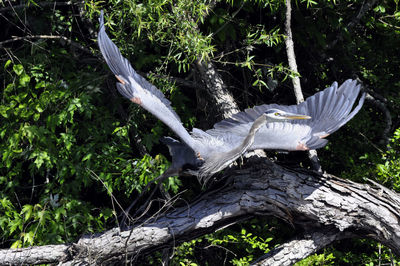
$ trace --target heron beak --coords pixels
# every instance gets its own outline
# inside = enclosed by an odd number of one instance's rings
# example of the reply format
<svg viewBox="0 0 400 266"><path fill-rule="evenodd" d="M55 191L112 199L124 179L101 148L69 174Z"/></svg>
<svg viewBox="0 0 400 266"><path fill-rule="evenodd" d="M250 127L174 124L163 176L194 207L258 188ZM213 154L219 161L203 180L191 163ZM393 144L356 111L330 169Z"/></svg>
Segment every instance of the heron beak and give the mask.
<svg viewBox="0 0 400 266"><path fill-rule="evenodd" d="M287 119L296 120L302 120L311 119L312 117L306 115L292 114L287 114L283 116Z"/></svg>

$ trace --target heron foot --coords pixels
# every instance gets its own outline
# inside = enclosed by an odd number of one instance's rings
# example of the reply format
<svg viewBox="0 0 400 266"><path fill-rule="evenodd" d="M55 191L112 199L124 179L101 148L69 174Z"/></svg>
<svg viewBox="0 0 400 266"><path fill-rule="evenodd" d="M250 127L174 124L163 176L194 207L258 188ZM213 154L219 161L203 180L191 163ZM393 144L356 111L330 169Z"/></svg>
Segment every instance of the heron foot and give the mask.
<svg viewBox="0 0 400 266"><path fill-rule="evenodd" d="M205 160L201 157L201 156L200 152L197 152L196 155L197 158L203 161Z"/></svg>
<svg viewBox="0 0 400 266"><path fill-rule="evenodd" d="M197 167L201 167L205 162L204 157L203 159L198 151L196 154L197 159L196 157L196 165Z"/></svg>

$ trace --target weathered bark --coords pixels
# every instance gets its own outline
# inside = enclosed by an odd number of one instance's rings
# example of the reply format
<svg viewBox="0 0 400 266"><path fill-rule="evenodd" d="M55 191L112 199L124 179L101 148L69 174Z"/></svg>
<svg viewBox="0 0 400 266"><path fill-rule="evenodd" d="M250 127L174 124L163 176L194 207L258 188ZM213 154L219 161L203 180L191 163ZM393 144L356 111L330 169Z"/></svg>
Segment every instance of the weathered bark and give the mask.
<svg viewBox="0 0 400 266"><path fill-rule="evenodd" d="M54 256L50 253L46 259L35 263L50 263L58 260L68 264L78 263L87 264L107 264L135 260L137 256L150 253L167 245L174 245L178 242L192 239L241 219L255 215L273 215L309 232L330 230L372 238L390 247L395 253L400 255L400 196L393 192L377 184L369 185L360 184L328 175L322 175L312 172L301 172L283 168L263 159L258 159L248 164L247 168L228 173L227 177L234 181L222 190L214 193L208 193L192 204L171 210L155 219L126 231L121 231L116 228L97 235L84 236L75 244L54 246L62 256ZM31 257L47 247L34 247L29 249L7 250L0 250L0 261L12 264L21 262L21 260L4 260L12 255L14 259ZM304 254L310 254L332 242L327 240L320 241ZM291 243L282 246L282 250L288 251ZM311 239L322 239L316 235Z"/></svg>
<svg viewBox="0 0 400 266"><path fill-rule="evenodd" d="M235 100L230 92L226 88L222 78L215 68L212 62L206 62L198 60L196 63L196 66L200 73L201 78L210 97L206 97L213 102L213 108L215 109L217 116L218 116L224 119L230 117L234 114L240 111Z"/></svg>
<svg viewBox="0 0 400 266"><path fill-rule="evenodd" d="M46 263L55 263L63 261L67 261L69 259L69 255L67 251L70 245L65 244L61 245L53 245L41 246L19 249L6 249L0 250L0 265L24 265Z"/></svg>

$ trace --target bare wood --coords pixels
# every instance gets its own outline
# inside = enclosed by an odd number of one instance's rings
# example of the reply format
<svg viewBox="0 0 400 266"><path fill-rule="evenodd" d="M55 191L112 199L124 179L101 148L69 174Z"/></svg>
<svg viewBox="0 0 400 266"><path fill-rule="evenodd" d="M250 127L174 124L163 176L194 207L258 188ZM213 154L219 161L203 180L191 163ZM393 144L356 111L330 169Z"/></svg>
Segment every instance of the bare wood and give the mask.
<svg viewBox="0 0 400 266"><path fill-rule="evenodd" d="M293 38L291 28L291 0L286 0L286 13L285 28L286 34L285 43L287 54L289 67L291 71L297 74L299 73L298 70L295 55ZM296 99L297 104L298 104L304 101L304 98L301 87L299 75L297 75L292 78L292 82ZM323 172L319 161L318 155L316 150L310 150L308 153L313 169L319 172Z"/></svg>
<svg viewBox="0 0 400 266"><path fill-rule="evenodd" d="M55 263L68 260L69 256L68 251L67 253L69 245L62 244L64 245L53 245L39 246L27 248L10 249L6 249L0 250L0 265L23 265L36 264L51 263Z"/></svg>
<svg viewBox="0 0 400 266"><path fill-rule="evenodd" d="M285 42L288 59L289 66L292 72L296 73L300 73L298 71L296 60L295 58L294 45L293 38L291 28L291 0L286 0L286 14L285 29L286 35ZM292 78L292 82L296 99L297 103L300 103L304 101L304 97L302 93L300 82L300 79L298 75L297 75Z"/></svg>
<svg viewBox="0 0 400 266"><path fill-rule="evenodd" d="M295 226L301 227L310 232L326 228L333 229L343 232L357 232L366 237L375 239L391 248L396 254L400 254L400 195L377 184L369 185L360 184L328 175L321 175L308 172L303 173L280 167L267 161L258 159L247 168L227 175L233 179L233 183L220 192L208 194L192 204L175 209L166 213L155 220L134 228L130 231L121 231L117 228L96 235L84 236L75 245L60 245L63 254L69 254L65 263L71 263L96 264L123 261L126 253L128 260L134 260L137 256L150 253L167 245L173 245L184 240L192 239L243 218L258 214L271 215L281 218ZM22 257L32 256L36 251L34 247L29 249L20 249L18 254ZM10 254L11 250L0 250L0 261ZM54 262L55 258L50 254L47 261L39 263L47 263Z"/></svg>

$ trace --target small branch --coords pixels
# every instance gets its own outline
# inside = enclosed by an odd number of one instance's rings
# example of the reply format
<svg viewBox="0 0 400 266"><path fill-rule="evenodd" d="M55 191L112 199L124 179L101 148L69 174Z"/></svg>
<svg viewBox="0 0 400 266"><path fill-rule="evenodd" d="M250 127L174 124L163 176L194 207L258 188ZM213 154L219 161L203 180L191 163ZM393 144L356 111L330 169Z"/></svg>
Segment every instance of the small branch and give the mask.
<svg viewBox="0 0 400 266"><path fill-rule="evenodd" d="M77 48L83 51L92 55L93 53L88 49L84 47L78 43L71 40L64 36L44 35L33 35L29 36L23 36L19 37L15 36L11 39L1 42L0 43L0 48L4 48L3 47L5 44L17 41L23 40L25 41L31 39L52 39L64 41L68 44Z"/></svg>
<svg viewBox="0 0 400 266"><path fill-rule="evenodd" d="M242 3L240 7L234 12L233 13L230 19L226 21L225 22L222 26L220 26L217 30L212 33L212 35L213 37L219 33L219 32L225 28L228 23L232 22L233 18L236 17L236 16L243 7L245 2L243 0Z"/></svg>
<svg viewBox="0 0 400 266"><path fill-rule="evenodd" d="M296 61L295 57L294 46L291 28L291 0L286 0L286 18L285 27L286 35L285 42L288 59L289 66L291 70L295 73L299 73L298 70ZM294 86L294 91L297 103L300 103L304 101L304 97L302 93L299 76L296 75L296 76L292 78L293 88Z"/></svg>
<svg viewBox="0 0 400 266"><path fill-rule="evenodd" d="M336 240L338 240L340 235L344 235L344 233L340 233L337 229L333 229L329 230L325 229L314 231L311 234L305 235L300 239L294 239L275 248L268 253L257 259L252 265L258 265L256 266L267 265L275 265L286 266L292 265L297 262L308 257L316 252L321 249L329 245Z"/></svg>
<svg viewBox="0 0 400 266"><path fill-rule="evenodd" d="M28 8L40 6L40 7L51 6L60 6L71 5L84 4L84 1L78 1L80 2L74 1L69 1L67 2L41 2L34 4L22 4L5 7L0 9L0 13L1 13L13 10L15 9Z"/></svg>
<svg viewBox="0 0 400 266"><path fill-rule="evenodd" d="M389 136L392 125L392 120L390 112L384 103L379 100L374 98L371 94L367 93L365 100L372 104L373 105L381 111L384 115L386 124L384 129L382 133L382 138L385 145L386 147L389 143Z"/></svg>
<svg viewBox="0 0 400 266"><path fill-rule="evenodd" d="M291 0L286 0L286 16L285 29L287 37L285 38L285 42L288 59L289 66L292 72L299 73L298 70L295 55L294 49L294 45L291 28ZM292 78L292 82L294 90L295 97L298 104L304 101L304 98L301 87L299 75L297 75ZM311 162L313 169L319 172L323 172L319 160L318 155L316 150L311 150L308 152L308 156Z"/></svg>
<svg viewBox="0 0 400 266"><path fill-rule="evenodd" d="M391 27L398 30L399 28L400 30L400 27L386 22L382 19L378 19L378 21L379 21L387 26Z"/></svg>
<svg viewBox="0 0 400 266"><path fill-rule="evenodd" d="M155 77L163 79L167 79L169 81L177 84L178 85L183 86L188 88L203 89L203 87L195 82L186 79L170 76L161 74L153 73L151 75L155 76ZM136 71L141 75L146 77L150 76L150 74L139 71Z"/></svg>
<svg viewBox="0 0 400 266"><path fill-rule="evenodd" d="M368 1L364 1L357 15L347 24L346 30L350 35L353 30L354 27L359 24L362 17L376 4L378 0L370 0ZM333 42L329 44L327 48L330 49L332 49L339 41L343 40L343 31L341 31Z"/></svg>

